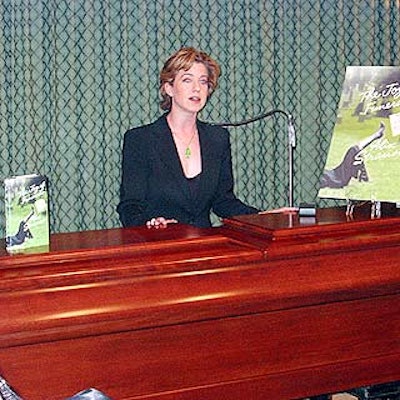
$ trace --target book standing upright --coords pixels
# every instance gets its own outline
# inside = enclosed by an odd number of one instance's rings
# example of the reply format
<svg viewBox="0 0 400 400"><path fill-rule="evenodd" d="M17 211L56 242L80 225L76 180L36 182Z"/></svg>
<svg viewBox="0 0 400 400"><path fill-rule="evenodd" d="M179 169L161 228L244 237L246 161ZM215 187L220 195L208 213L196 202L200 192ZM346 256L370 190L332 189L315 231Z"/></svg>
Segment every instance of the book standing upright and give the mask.
<svg viewBox="0 0 400 400"><path fill-rule="evenodd" d="M32 175L25 175L8 178L4 180L5 190L6 236L6 248L9 252L46 251L49 246L49 223L48 200L48 187L46 177L34 174Z"/></svg>

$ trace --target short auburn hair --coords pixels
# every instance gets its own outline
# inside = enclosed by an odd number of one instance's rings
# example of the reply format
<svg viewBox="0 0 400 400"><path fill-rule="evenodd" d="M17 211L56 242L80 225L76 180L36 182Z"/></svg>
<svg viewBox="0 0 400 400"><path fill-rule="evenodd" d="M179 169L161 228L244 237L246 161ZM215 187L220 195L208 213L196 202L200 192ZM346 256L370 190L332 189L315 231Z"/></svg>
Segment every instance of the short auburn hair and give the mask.
<svg viewBox="0 0 400 400"><path fill-rule="evenodd" d="M164 110L170 110L172 104L171 97L165 92L165 83L172 83L176 77L177 73L182 70L186 71L190 69L196 62L204 64L208 72L209 88L209 92L208 96L209 98L215 89L216 89L221 71L218 63L207 54L192 47L184 47L179 50L170 57L165 63L160 74L160 93L162 98L160 104L161 108Z"/></svg>

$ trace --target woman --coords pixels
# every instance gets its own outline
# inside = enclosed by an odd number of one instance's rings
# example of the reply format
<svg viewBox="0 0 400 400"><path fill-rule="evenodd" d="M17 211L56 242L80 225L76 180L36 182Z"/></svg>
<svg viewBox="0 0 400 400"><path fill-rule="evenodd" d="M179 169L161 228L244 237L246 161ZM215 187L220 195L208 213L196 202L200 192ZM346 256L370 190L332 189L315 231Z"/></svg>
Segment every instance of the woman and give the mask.
<svg viewBox="0 0 400 400"><path fill-rule="evenodd" d="M181 49L167 60L160 75L161 108L167 112L153 123L127 131L124 138L120 202L117 208L123 226L131 226L145 224L149 227L164 227L171 223L179 222L200 227L211 227L210 216L211 210L221 218L235 215L256 213L260 211L243 203L234 195L229 134L225 129L201 122L197 117L216 87L220 73L220 66L205 53L189 47Z"/></svg>

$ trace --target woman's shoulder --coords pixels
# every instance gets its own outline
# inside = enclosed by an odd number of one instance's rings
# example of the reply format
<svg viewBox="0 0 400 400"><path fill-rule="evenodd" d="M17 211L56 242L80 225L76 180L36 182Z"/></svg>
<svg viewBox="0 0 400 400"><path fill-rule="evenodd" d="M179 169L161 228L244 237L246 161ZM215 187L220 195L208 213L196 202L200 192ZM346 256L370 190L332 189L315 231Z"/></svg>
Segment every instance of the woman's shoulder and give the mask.
<svg viewBox="0 0 400 400"><path fill-rule="evenodd" d="M153 132L161 128L165 122L164 123L165 118L163 115L156 120L150 123L145 124L130 128L126 131L125 135L130 135L128 136L144 134L149 132Z"/></svg>
<svg viewBox="0 0 400 400"><path fill-rule="evenodd" d="M200 128L201 127L205 130L206 130L219 133L222 134L228 134L228 130L220 125L211 123L212 122L206 122L198 120L198 124Z"/></svg>
<svg viewBox="0 0 400 400"><path fill-rule="evenodd" d="M227 129L219 125L211 124L213 123L199 121L198 124L199 130L204 133L207 137L214 142L226 143L229 142L229 137L230 137L229 133Z"/></svg>
<svg viewBox="0 0 400 400"><path fill-rule="evenodd" d="M220 125L214 124L212 122L208 122L198 121L198 127L206 132L208 132L214 134L218 135L217 136L225 138L229 136L229 134L228 130Z"/></svg>

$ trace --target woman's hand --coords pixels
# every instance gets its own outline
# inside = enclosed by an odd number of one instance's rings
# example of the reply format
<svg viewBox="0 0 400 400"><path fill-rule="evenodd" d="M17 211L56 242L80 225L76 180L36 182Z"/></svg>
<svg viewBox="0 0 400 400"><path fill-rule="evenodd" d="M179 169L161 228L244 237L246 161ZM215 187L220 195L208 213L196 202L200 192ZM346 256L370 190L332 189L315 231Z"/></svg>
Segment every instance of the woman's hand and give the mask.
<svg viewBox="0 0 400 400"><path fill-rule="evenodd" d="M297 213L299 209L298 207L281 207L281 208L269 210L261 211L260 210L259 214L273 214L277 213L290 214Z"/></svg>
<svg viewBox="0 0 400 400"><path fill-rule="evenodd" d="M178 223L179 222L175 219L167 219L163 217L155 217L157 218L152 218L152 219L146 222L147 229L148 228L154 228L158 229L161 228L165 228L169 225L168 224L174 223Z"/></svg>

